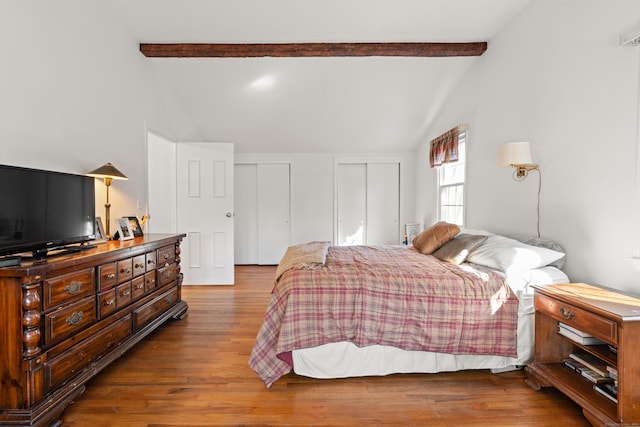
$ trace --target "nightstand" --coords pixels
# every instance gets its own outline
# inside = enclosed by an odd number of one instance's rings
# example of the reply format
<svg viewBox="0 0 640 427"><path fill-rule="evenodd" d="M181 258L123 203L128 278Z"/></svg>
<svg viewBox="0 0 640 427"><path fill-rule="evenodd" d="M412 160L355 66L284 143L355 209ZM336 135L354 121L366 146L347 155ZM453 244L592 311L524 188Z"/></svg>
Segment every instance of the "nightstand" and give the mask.
<svg viewBox="0 0 640 427"><path fill-rule="evenodd" d="M527 383L537 391L542 387L555 387L583 408L583 413L593 426L621 426L640 425L640 299L617 291L580 283L534 286L535 324L535 352L534 361L526 367ZM578 370L572 370L564 361L572 359L572 355L591 355L613 377L617 376L617 394L604 395L601 389ZM559 328L562 324L574 329L582 336L590 336L599 340L598 344L587 345L559 333Z"/></svg>

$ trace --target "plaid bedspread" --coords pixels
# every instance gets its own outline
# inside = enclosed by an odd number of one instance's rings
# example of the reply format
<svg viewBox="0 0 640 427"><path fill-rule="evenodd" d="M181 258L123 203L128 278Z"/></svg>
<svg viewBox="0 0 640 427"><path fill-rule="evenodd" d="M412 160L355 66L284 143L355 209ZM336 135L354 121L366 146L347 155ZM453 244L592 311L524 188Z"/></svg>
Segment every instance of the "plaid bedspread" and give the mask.
<svg viewBox="0 0 640 427"><path fill-rule="evenodd" d="M411 247L401 246L356 246L332 247L328 251L324 267L314 270L290 270L283 274L273 289L271 299L249 361L251 367L269 387L281 376L292 371L290 352L295 349L313 347L332 342L349 341L360 347L375 344L393 346L408 350L419 350L455 354L485 354L516 357L516 337L518 300L501 276L493 272L442 262L434 257L421 254Z"/></svg>

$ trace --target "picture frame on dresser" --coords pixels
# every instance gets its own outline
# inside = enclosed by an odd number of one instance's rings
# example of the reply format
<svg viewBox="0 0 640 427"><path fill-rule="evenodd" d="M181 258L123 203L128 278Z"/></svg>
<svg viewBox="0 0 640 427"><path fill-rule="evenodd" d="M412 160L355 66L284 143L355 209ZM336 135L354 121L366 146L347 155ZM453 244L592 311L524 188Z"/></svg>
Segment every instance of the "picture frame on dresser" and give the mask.
<svg viewBox="0 0 640 427"><path fill-rule="evenodd" d="M130 226L128 217L124 217L116 219L116 224L118 239L122 241L126 240L130 240L135 237L132 230Z"/></svg>
<svg viewBox="0 0 640 427"><path fill-rule="evenodd" d="M101 217L95 217L94 232L95 237L94 242L95 243L105 242L108 240L105 234L103 223Z"/></svg>
<svg viewBox="0 0 640 427"><path fill-rule="evenodd" d="M129 225L134 237L139 237L144 235L141 225L137 217L138 216L129 216L128 219Z"/></svg>

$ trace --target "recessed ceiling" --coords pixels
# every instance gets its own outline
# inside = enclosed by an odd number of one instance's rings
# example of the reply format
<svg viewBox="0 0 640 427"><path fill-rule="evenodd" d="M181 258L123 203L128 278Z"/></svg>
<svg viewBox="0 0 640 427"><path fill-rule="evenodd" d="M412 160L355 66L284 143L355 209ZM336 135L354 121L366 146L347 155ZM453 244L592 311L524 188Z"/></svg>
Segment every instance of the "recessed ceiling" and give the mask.
<svg viewBox="0 0 640 427"><path fill-rule="evenodd" d="M260 58L147 58L159 79L181 104L197 129L193 135L178 135L181 140L223 141L235 143L236 152L253 153L380 152L412 151L425 136L432 121L475 57L421 58L403 57L342 57L282 58L264 57ZM530 0L407 0L372 1L327 0L313 1L291 0L111 0L103 4L122 24L136 42L131 48L137 51L139 43L258 43L363 42L468 42L487 41L491 50L491 40Z"/></svg>

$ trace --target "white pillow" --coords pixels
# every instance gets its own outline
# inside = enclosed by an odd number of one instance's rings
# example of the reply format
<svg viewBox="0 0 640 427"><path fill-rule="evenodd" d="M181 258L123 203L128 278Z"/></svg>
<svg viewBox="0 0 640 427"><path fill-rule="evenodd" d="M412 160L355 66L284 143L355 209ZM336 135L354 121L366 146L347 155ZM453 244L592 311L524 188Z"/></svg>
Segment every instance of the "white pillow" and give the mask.
<svg viewBox="0 0 640 427"><path fill-rule="evenodd" d="M515 269L528 269L539 268L550 264L564 257L564 253L545 248L530 245L499 235L493 235L488 237L486 241L471 251L466 260L468 262L485 266L505 272Z"/></svg>

